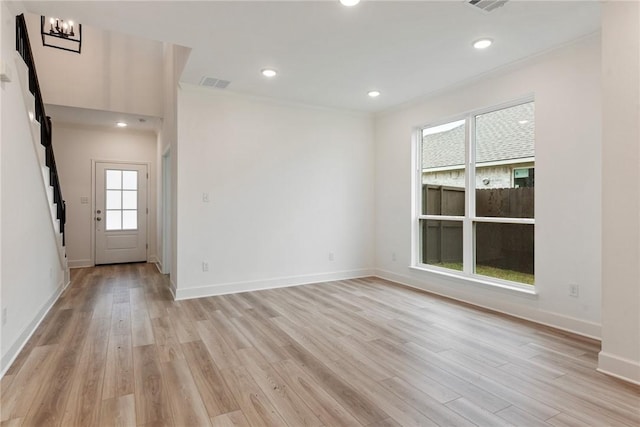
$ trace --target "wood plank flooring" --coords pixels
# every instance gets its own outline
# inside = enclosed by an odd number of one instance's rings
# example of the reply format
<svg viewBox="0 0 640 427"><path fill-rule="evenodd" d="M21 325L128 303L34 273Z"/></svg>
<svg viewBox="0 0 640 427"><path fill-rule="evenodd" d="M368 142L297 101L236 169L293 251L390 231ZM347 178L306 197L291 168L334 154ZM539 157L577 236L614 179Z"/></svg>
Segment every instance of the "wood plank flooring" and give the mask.
<svg viewBox="0 0 640 427"><path fill-rule="evenodd" d="M375 279L359 279L175 302L169 294L167 280L151 264L132 264L72 270L72 282L1 381L0 426L380 426L640 426L640 388L595 372L599 343Z"/></svg>

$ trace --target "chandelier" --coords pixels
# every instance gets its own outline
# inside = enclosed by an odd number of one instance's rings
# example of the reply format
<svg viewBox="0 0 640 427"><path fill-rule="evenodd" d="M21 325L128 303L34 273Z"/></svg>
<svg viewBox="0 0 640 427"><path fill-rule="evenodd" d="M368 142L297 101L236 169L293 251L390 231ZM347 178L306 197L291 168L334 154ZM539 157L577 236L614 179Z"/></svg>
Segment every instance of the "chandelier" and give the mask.
<svg viewBox="0 0 640 427"><path fill-rule="evenodd" d="M76 24L72 21L66 21L59 18L51 17L47 20L45 16L41 16L41 32L43 45L46 46L68 51L77 53L81 53L82 25Z"/></svg>

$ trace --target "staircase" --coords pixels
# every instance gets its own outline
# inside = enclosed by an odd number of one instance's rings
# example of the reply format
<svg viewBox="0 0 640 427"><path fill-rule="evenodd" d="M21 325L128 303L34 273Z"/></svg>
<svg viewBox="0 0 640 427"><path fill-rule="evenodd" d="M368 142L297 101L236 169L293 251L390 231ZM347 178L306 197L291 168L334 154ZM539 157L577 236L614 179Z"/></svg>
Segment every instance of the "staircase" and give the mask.
<svg viewBox="0 0 640 427"><path fill-rule="evenodd" d="M43 181L50 206L52 223L57 236L58 248L61 264L66 268L65 237L66 208L61 190L52 143L52 127L50 117L46 116L45 109L39 84L28 34L26 22L23 14L16 17L16 50L25 63L18 63L18 73L27 103L28 112L31 122L31 129L34 143L43 175Z"/></svg>

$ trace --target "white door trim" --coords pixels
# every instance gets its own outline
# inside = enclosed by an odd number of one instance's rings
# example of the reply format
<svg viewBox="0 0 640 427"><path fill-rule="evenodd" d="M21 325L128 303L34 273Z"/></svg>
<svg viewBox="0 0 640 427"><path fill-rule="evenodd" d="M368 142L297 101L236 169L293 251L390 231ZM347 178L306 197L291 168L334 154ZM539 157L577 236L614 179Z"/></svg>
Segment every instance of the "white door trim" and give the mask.
<svg viewBox="0 0 640 427"><path fill-rule="evenodd" d="M172 254L172 241L171 226L172 222L171 209L171 183L173 170L171 169L172 153L169 147L162 155L161 163L162 173L161 171L162 187L161 195L162 199L161 205L162 225L162 248L161 271L164 274L170 274L171 270Z"/></svg>
<svg viewBox="0 0 640 427"><path fill-rule="evenodd" d="M96 253L96 249L95 244L96 240L95 231L95 223L94 219L96 210L96 177L96 163L128 164L135 165L145 165L147 169L147 173L150 174L151 168L151 162L130 161L116 160L91 159L91 212L89 213L90 217L89 216L91 227L90 239L91 257L91 264L95 267ZM148 214L146 224L146 233L147 245L146 254L147 262L149 259L149 250L148 246L149 238L149 220L150 214ZM147 209L151 209L149 202L150 193L151 193L149 184L146 199Z"/></svg>

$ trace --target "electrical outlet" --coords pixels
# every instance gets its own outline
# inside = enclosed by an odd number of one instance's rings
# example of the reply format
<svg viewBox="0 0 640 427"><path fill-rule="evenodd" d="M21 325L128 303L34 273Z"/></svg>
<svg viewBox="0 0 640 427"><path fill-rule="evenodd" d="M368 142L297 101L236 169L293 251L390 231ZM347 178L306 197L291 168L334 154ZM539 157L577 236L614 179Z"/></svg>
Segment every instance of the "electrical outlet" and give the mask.
<svg viewBox="0 0 640 427"><path fill-rule="evenodd" d="M569 287L569 296L574 297L579 297L579 288L578 284L570 284Z"/></svg>
<svg viewBox="0 0 640 427"><path fill-rule="evenodd" d="M202 271L204 272L208 272L209 270L209 266L208 262L203 261L202 264Z"/></svg>
<svg viewBox="0 0 640 427"><path fill-rule="evenodd" d="M2 325L5 325L7 322L7 308L3 308L2 311Z"/></svg>
<svg viewBox="0 0 640 427"><path fill-rule="evenodd" d="M391 260L394 262L398 261L397 260L396 252L392 252L391 256Z"/></svg>
<svg viewBox="0 0 640 427"><path fill-rule="evenodd" d="M333 261L334 259L334 254L333 252L329 252L328 255L328 259L329 261Z"/></svg>
<svg viewBox="0 0 640 427"><path fill-rule="evenodd" d="M202 195L202 201L206 203L208 203L210 201L209 197L209 193L205 192L203 192Z"/></svg>

